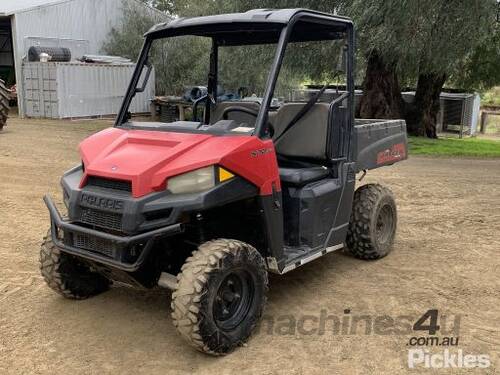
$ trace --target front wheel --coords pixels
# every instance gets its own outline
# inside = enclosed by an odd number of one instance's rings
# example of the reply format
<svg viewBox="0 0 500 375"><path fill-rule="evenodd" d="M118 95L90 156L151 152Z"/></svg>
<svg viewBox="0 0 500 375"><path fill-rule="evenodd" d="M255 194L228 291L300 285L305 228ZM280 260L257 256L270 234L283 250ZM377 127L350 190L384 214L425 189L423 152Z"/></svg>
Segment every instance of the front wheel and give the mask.
<svg viewBox="0 0 500 375"><path fill-rule="evenodd" d="M372 260L381 258L385 256L391 251L396 232L397 222L397 217L396 204L392 192L387 188L378 184L366 184L357 189L354 196L353 205L347 238L346 242L349 250L355 257L362 259Z"/></svg>
<svg viewBox="0 0 500 375"><path fill-rule="evenodd" d="M254 247L236 240L219 239L203 243L184 264L178 278L177 287L172 296L172 314L173 322L182 337L198 350L213 355L221 355L229 353L248 339L261 317L265 305L268 280L264 260Z"/></svg>
<svg viewBox="0 0 500 375"><path fill-rule="evenodd" d="M40 268L42 276L49 287L62 296L69 299L85 299L101 293L109 289L110 281L103 276L91 270L87 265L82 263L75 258L61 251L61 250L52 242L50 231L44 239L40 251Z"/></svg>

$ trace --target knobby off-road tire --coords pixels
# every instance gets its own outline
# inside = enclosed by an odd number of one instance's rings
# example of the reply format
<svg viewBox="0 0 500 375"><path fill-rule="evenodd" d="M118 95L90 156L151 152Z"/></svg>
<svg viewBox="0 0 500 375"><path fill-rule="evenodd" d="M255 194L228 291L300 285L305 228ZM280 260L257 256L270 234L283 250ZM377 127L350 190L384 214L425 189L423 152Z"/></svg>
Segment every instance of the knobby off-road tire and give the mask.
<svg viewBox="0 0 500 375"><path fill-rule="evenodd" d="M368 184L357 189L354 196L353 205L349 226L347 238L347 245L351 254L360 259L372 260L381 258L385 256L391 251L396 231L397 223L397 213L396 204L392 192L387 188L378 184Z"/></svg>
<svg viewBox="0 0 500 375"><path fill-rule="evenodd" d="M178 276L177 287L172 296L172 316L174 325L183 338L198 350L213 355L225 355L246 341L261 318L266 301L266 295L268 288L268 278L264 260L257 250L248 244L236 240L218 239L203 244L187 259Z"/></svg>
<svg viewBox="0 0 500 375"><path fill-rule="evenodd" d="M9 110L9 104L10 96L9 91L6 87L4 81L0 80L0 129L1 131L6 124L8 116Z"/></svg>
<svg viewBox="0 0 500 375"><path fill-rule="evenodd" d="M50 288L66 298L79 300L91 297L101 293L109 289L110 281L103 276L90 270L88 266L80 262L75 258L61 251L52 241L49 230L49 234L45 237L41 246L40 255L40 267L42 276Z"/></svg>

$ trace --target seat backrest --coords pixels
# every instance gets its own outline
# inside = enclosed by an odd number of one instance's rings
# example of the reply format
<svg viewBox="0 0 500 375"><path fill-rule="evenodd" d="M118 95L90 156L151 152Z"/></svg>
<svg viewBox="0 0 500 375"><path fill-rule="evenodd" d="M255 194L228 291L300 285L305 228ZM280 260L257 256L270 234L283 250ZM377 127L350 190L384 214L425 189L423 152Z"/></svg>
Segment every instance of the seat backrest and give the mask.
<svg viewBox="0 0 500 375"><path fill-rule="evenodd" d="M316 103L300 120L281 137L276 141L275 146L277 153L284 156L301 158L314 159L322 161L326 159L329 111L330 107L330 103ZM306 103L287 103L280 108L272 122L274 129L273 140L281 135L287 126Z"/></svg>
<svg viewBox="0 0 500 375"><path fill-rule="evenodd" d="M223 112L226 108L235 106L240 107L244 107L259 112L260 106L258 103L250 101L224 101L216 104L211 113L210 120L212 124L218 121L223 119ZM253 127L255 124L256 117L242 112L235 111L228 114L228 120L234 120L240 124L247 124L248 127Z"/></svg>

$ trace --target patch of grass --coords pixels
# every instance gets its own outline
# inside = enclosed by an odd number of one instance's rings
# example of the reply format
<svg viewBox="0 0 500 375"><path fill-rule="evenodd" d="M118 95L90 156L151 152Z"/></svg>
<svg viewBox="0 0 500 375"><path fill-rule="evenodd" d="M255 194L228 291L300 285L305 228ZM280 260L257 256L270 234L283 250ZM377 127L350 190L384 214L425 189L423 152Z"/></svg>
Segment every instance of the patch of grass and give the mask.
<svg viewBox="0 0 500 375"><path fill-rule="evenodd" d="M409 137L409 151L410 155L452 156L475 157L491 157L500 158L500 141L474 138L455 139L451 138L430 139L422 137Z"/></svg>
<svg viewBox="0 0 500 375"><path fill-rule="evenodd" d="M481 104L484 105L500 105L500 86L497 86L482 94L481 97Z"/></svg>

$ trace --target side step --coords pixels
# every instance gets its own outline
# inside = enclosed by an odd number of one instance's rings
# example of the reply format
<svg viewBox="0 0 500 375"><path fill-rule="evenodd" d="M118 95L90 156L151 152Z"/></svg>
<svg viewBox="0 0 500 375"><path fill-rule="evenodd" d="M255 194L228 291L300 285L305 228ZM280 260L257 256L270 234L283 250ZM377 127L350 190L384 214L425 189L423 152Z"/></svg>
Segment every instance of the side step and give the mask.
<svg viewBox="0 0 500 375"><path fill-rule="evenodd" d="M345 246L341 243L312 253L308 253L301 257L296 257L288 260L285 266L281 272L276 267L270 267L269 271L280 274L284 274L316 259L331 252L341 249ZM276 264L275 262L270 262L268 257L268 264L272 265L273 263Z"/></svg>
<svg viewBox="0 0 500 375"><path fill-rule="evenodd" d="M284 274L329 253L343 248L345 244L338 244L313 253L306 254L302 257L296 257L290 260L281 272L275 267L270 267L269 270L271 272L280 274ZM158 281L158 286L171 290L175 290L177 285L177 280L176 276L165 272L162 272ZM268 258L268 265L277 264L274 262L270 261L270 258Z"/></svg>

